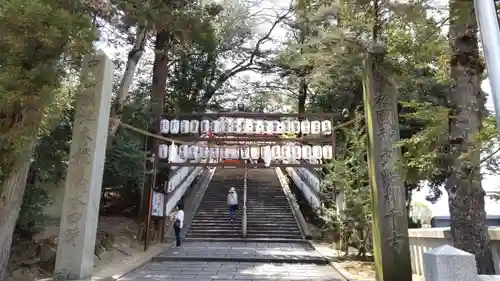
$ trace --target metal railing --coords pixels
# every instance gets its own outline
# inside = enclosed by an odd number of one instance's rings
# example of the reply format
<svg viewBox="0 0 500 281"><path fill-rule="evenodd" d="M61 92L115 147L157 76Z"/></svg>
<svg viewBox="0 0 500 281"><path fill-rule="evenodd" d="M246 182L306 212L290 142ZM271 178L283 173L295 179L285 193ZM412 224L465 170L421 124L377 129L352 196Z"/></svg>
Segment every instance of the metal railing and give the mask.
<svg viewBox="0 0 500 281"><path fill-rule="evenodd" d="M242 234L243 238L246 238L247 234L247 205L246 207L247 199L247 181L248 171L248 167L245 167L244 170L244 175L243 194L243 205L242 224Z"/></svg>

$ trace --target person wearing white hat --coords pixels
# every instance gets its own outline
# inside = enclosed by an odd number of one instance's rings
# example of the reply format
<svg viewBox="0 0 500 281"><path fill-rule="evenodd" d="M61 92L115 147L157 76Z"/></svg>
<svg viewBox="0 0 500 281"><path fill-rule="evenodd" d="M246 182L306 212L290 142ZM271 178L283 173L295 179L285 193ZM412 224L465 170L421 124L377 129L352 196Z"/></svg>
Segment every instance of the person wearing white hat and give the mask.
<svg viewBox="0 0 500 281"><path fill-rule="evenodd" d="M227 203L229 207L229 213L231 221L231 222L235 220L236 216L236 211L238 208L238 197L236 191L234 187L231 187L227 196Z"/></svg>

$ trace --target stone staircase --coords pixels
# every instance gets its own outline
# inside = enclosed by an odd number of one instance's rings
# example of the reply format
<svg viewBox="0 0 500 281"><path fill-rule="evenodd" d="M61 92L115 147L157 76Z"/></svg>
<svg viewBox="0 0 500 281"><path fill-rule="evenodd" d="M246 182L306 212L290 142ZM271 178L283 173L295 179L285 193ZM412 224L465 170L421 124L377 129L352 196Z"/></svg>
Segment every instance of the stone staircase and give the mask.
<svg viewBox="0 0 500 281"><path fill-rule="evenodd" d="M230 222L228 206L227 207L226 198L230 187L235 187L238 193L240 206L243 201L243 193L242 195L244 174L243 169L224 169L218 168L212 178L194 217L186 236L188 238L241 238L242 228L242 213L241 208L237 212L235 222Z"/></svg>
<svg viewBox="0 0 500 281"><path fill-rule="evenodd" d="M302 235L294 216L291 208L274 169L248 169L247 192L247 238L270 239L303 239ZM230 169L218 168L215 173L206 191L192 222L187 234L186 238L241 238L242 232L242 213L244 168ZM226 202L226 197L230 187L235 187L239 197L240 208L237 212L236 220L230 223Z"/></svg>
<svg viewBox="0 0 500 281"><path fill-rule="evenodd" d="M302 235L290 205L283 190L274 168L266 169L248 169L247 196L247 238L284 239L303 239Z"/></svg>

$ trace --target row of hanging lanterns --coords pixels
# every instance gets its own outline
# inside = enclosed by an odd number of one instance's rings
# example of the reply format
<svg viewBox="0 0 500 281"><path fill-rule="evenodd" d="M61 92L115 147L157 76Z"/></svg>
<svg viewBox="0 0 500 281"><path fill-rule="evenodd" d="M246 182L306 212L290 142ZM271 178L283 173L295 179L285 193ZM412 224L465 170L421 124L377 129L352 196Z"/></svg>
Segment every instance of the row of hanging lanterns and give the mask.
<svg viewBox="0 0 500 281"><path fill-rule="evenodd" d="M175 119L171 120L163 119L160 122L160 132L163 134L202 134L210 132L215 134L226 133L249 134L279 134L284 133L320 134L329 135L332 131L332 122L329 120L315 120L311 121L307 120L298 121L298 120L273 121L242 118L222 118L217 120L179 120Z"/></svg>
<svg viewBox="0 0 500 281"><path fill-rule="evenodd" d="M209 158L216 159L264 159L269 157L275 160L293 159L316 160L323 159L327 160L333 158L333 145L326 145L322 146L318 145L311 146L307 145L300 146L296 145L279 145L256 147L210 147L194 145L182 145L170 144L172 145L161 144L159 147L159 158L164 159L173 159L177 158L184 159L196 159L200 158L205 159Z"/></svg>

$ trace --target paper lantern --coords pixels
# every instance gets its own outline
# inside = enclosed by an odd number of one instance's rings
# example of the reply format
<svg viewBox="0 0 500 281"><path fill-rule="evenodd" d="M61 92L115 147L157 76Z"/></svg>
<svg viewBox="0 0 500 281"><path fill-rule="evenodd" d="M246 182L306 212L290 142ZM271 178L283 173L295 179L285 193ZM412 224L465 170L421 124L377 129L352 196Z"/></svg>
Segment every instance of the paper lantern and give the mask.
<svg viewBox="0 0 500 281"><path fill-rule="evenodd" d="M256 120L256 129L255 133L257 134L261 134L265 132L264 129L264 120Z"/></svg>
<svg viewBox="0 0 500 281"><path fill-rule="evenodd" d="M250 150L250 155L251 159L256 160L260 158L260 151L259 147L251 147Z"/></svg>
<svg viewBox="0 0 500 281"><path fill-rule="evenodd" d="M190 148L190 155L192 158L193 159L198 159L201 155L200 147L197 145L192 145Z"/></svg>
<svg viewBox="0 0 500 281"><path fill-rule="evenodd" d="M323 134L327 135L332 133L332 122L329 120L323 120L321 123L321 130Z"/></svg>
<svg viewBox="0 0 500 281"><path fill-rule="evenodd" d="M157 156L161 159L167 159L168 157L168 145L164 144L160 144L158 149L159 155Z"/></svg>
<svg viewBox="0 0 500 281"><path fill-rule="evenodd" d="M224 133L229 133L231 128L230 128L232 120L228 118L225 118L221 119L221 133L226 134Z"/></svg>
<svg viewBox="0 0 500 281"><path fill-rule="evenodd" d="M316 145L312 147L312 158L314 159L318 159L316 160L322 159L322 147L318 145Z"/></svg>
<svg viewBox="0 0 500 281"><path fill-rule="evenodd" d="M189 134L190 132L190 121L188 120L181 120L180 125L180 133L183 134Z"/></svg>
<svg viewBox="0 0 500 281"><path fill-rule="evenodd" d="M282 131L281 122L276 120L274 121L272 121L272 133L274 134L278 134L282 133Z"/></svg>
<svg viewBox="0 0 500 281"><path fill-rule="evenodd" d="M271 147L269 146L264 146L260 147L260 154L262 158L265 155L266 151L270 153L271 153Z"/></svg>
<svg viewBox="0 0 500 281"><path fill-rule="evenodd" d="M209 148L206 146L202 146L204 147L200 147L200 156L202 159L206 159L209 158L210 152Z"/></svg>
<svg viewBox="0 0 500 281"><path fill-rule="evenodd" d="M245 119L245 126L244 130L245 134L252 134L254 131L254 120L252 119Z"/></svg>
<svg viewBox="0 0 500 281"><path fill-rule="evenodd" d="M169 162L177 162L178 152L178 146L172 143L169 147L169 154L168 152L169 158Z"/></svg>
<svg viewBox="0 0 500 281"><path fill-rule="evenodd" d="M282 132L285 133L290 133L292 132L291 127L291 122L290 120L286 120L281 122Z"/></svg>
<svg viewBox="0 0 500 281"><path fill-rule="evenodd" d="M272 145L271 155L273 159L281 159L282 157L282 149L280 145L274 145L273 147Z"/></svg>
<svg viewBox="0 0 500 281"><path fill-rule="evenodd" d="M200 122L200 132L203 134L205 134L209 132L210 130L210 121L206 119L205 119Z"/></svg>
<svg viewBox="0 0 500 281"><path fill-rule="evenodd" d="M180 129L180 121L176 119L174 119L170 121L170 133L173 134L178 134Z"/></svg>
<svg viewBox="0 0 500 281"><path fill-rule="evenodd" d="M292 157L292 149L290 145L283 145L282 148L282 155L283 159L291 159Z"/></svg>
<svg viewBox="0 0 500 281"><path fill-rule="evenodd" d="M169 120L165 119L162 119L160 122L160 132L164 134L168 134L170 130L170 124Z"/></svg>
<svg viewBox="0 0 500 281"><path fill-rule="evenodd" d="M244 118L237 118L237 122L236 133L241 134L245 133L245 131L246 123Z"/></svg>
<svg viewBox="0 0 500 281"><path fill-rule="evenodd" d="M291 133L293 133L297 134L301 132L301 122L297 120L296 121L292 121L291 124Z"/></svg>
<svg viewBox="0 0 500 281"><path fill-rule="evenodd" d="M311 123L310 133L313 134L317 135L321 133L321 122L318 120L313 120L315 121L311 121L310 125Z"/></svg>
<svg viewBox="0 0 500 281"><path fill-rule="evenodd" d="M301 130L302 134L310 134L311 125L309 121L308 120L305 120L301 121Z"/></svg>
<svg viewBox="0 0 500 281"><path fill-rule="evenodd" d="M264 127L264 133L269 134L269 135L273 134L273 121L264 121L265 127L264 125L265 129Z"/></svg>
<svg viewBox="0 0 500 281"><path fill-rule="evenodd" d="M193 134L198 134L199 130L199 128L200 122L197 120L191 120L190 123L190 133Z"/></svg>
<svg viewBox="0 0 500 281"><path fill-rule="evenodd" d="M215 159L219 159L219 148L217 147L211 147L210 150L210 158Z"/></svg>
<svg viewBox="0 0 500 281"><path fill-rule="evenodd" d="M302 158L302 148L299 146L294 146L296 145L292 146L292 157L297 160Z"/></svg>
<svg viewBox="0 0 500 281"><path fill-rule="evenodd" d="M332 145L326 145L322 147L322 155L323 159L332 159L333 157L333 149Z"/></svg>
<svg viewBox="0 0 500 281"><path fill-rule="evenodd" d="M233 148L228 148L228 159L239 159L239 150L235 147L231 147Z"/></svg>
<svg viewBox="0 0 500 281"><path fill-rule="evenodd" d="M250 148L248 147L242 147L244 148L240 148L240 151L241 159L249 159L250 157Z"/></svg>
<svg viewBox="0 0 500 281"><path fill-rule="evenodd" d="M216 134L220 133L221 129L221 127L220 120L213 120L210 125L211 132L215 134Z"/></svg>
<svg viewBox="0 0 500 281"><path fill-rule="evenodd" d="M187 145L182 145L180 146L179 147L179 158L180 158L184 160L188 159L189 153L189 146Z"/></svg>
<svg viewBox="0 0 500 281"><path fill-rule="evenodd" d="M226 160L228 156L228 152L226 147L220 147L219 150L219 159L224 160L225 158Z"/></svg>
<svg viewBox="0 0 500 281"><path fill-rule="evenodd" d="M305 146L302 146L302 159L307 160L312 159L312 151L311 146L307 145L303 145Z"/></svg>

